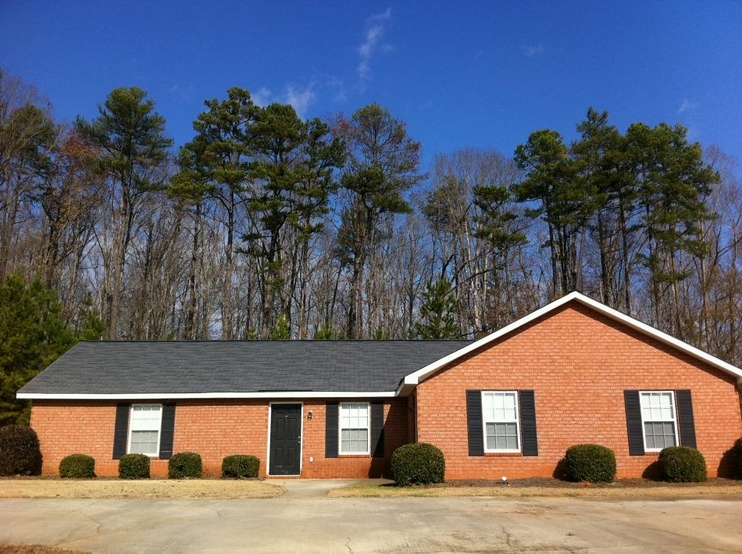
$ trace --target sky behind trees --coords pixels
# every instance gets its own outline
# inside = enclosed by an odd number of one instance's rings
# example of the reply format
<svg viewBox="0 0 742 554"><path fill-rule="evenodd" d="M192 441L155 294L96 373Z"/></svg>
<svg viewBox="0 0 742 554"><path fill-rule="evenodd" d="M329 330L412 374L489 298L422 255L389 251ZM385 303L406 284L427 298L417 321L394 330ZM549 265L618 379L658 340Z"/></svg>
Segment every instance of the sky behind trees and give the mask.
<svg viewBox="0 0 742 554"><path fill-rule="evenodd" d="M482 2L301 2L269 3L174 1L109 3L89 1L53 2L10 0L0 4L0 66L38 89L52 104L56 120L73 121L76 116L95 117L97 107L114 87L137 86L146 90L167 122L167 131L178 147L193 138L192 122L203 109L204 99L225 98L229 86L247 88L258 103L289 102L303 118L350 112L376 101L408 124L409 135L422 143L424 169L436 154L466 147L496 148L508 155L536 129L549 128L562 132L568 141L577 137L574 127L590 105L610 113L612 122L623 131L632 122L683 124L689 129L688 139L716 146L739 159L742 149L742 4L735 2L651 2L647 3L557 2L500 3Z"/></svg>

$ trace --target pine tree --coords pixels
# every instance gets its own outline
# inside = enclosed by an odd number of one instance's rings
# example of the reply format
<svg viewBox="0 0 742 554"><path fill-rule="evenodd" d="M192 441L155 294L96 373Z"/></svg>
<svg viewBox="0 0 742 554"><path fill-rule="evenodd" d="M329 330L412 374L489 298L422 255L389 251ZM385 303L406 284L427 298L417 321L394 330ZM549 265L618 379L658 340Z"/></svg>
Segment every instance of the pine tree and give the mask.
<svg viewBox="0 0 742 554"><path fill-rule="evenodd" d="M456 339L461 337L461 331L455 323L456 302L452 292L452 287L450 281L442 275L435 282L429 281L426 289L423 293L423 301L420 309L421 321L415 324L413 333L415 338L434 340Z"/></svg>

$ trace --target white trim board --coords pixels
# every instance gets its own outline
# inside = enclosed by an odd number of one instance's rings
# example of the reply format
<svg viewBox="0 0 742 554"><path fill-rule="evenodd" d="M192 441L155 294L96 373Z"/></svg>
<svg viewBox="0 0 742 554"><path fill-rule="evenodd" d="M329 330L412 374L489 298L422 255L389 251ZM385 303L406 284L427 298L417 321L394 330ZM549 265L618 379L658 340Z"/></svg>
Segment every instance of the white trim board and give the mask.
<svg viewBox="0 0 742 554"><path fill-rule="evenodd" d="M395 393L400 396L406 396L424 379L448 364L498 339L555 310L569 302L576 301L615 321L619 322L652 338L672 347L712 366L726 373L736 377L738 384L742 384L742 369L732 365L644 323L592 299L578 292L573 292L543 307L495 332L410 374L405 377Z"/></svg>

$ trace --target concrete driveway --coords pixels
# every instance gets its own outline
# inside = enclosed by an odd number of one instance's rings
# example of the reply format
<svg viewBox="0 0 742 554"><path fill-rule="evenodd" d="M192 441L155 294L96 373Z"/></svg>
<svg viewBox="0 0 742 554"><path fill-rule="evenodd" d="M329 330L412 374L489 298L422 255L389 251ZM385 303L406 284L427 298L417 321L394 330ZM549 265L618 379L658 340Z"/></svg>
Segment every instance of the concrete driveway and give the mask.
<svg viewBox="0 0 742 554"><path fill-rule="evenodd" d="M742 498L661 501L548 498L537 499L445 498L329 499L324 496L329 488L345 483L321 481L288 481L289 492L279 498L254 500L0 500L0 543L40 543L94 552L115 554L152 552L162 554L245 552L504 552L693 553L742 553Z"/></svg>

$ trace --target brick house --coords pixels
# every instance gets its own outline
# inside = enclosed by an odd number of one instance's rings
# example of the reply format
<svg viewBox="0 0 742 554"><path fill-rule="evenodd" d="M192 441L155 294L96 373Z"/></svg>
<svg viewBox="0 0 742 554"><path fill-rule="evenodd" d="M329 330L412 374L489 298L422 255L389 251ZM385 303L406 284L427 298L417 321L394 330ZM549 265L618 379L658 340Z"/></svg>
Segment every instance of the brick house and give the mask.
<svg viewBox="0 0 742 554"><path fill-rule="evenodd" d="M172 452L195 451L202 455L206 475L217 475L224 455L243 453L261 457L261 472L268 476L299 476L307 478L373 477L388 474L391 453L407 442L431 442L445 453L447 479L552 476L569 445L582 443L604 444L616 452L619 478L649 474L662 447L677 444L695 446L705 455L710 476L731 472L726 453L742 433L741 370L676 339L578 293L572 293L478 341L275 341L197 342L85 342L77 345L19 391L18 398L33 400L31 424L40 436L45 473L55 474L61 457L76 452L94 456L98 475L117 475L117 459L126 452L141 452L152 456L152 475L165 475Z"/></svg>

